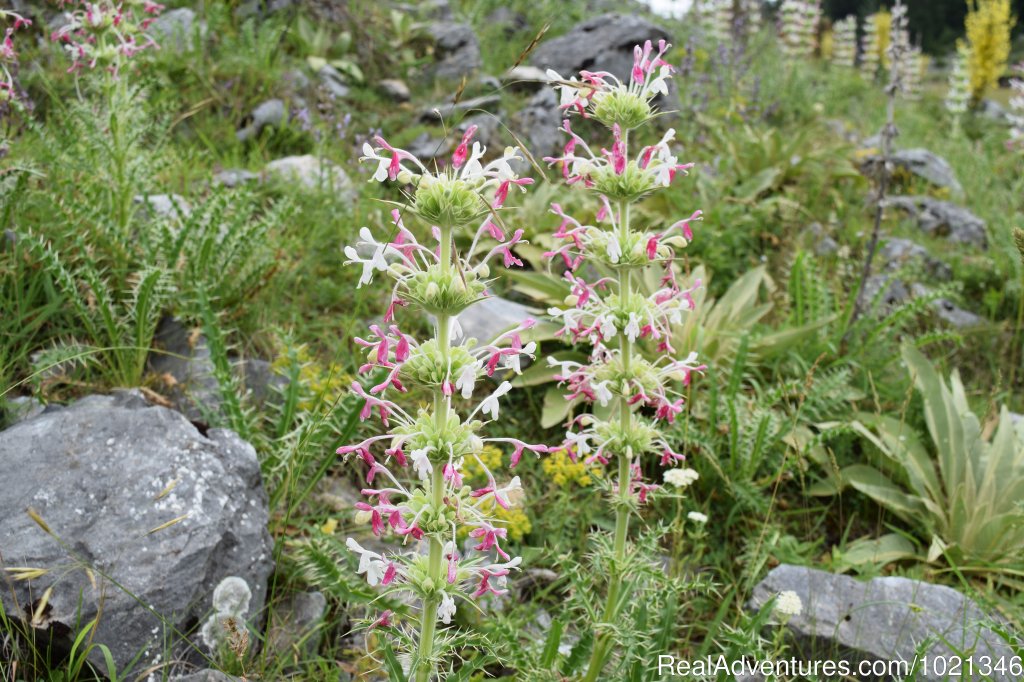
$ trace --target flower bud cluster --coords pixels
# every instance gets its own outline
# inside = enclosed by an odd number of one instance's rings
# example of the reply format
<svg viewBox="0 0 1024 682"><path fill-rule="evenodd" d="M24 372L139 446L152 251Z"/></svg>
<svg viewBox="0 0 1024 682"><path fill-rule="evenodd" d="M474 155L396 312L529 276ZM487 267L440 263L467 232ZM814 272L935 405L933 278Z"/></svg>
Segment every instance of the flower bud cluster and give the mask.
<svg viewBox="0 0 1024 682"><path fill-rule="evenodd" d="M62 43L72 61L69 74L84 69L105 68L116 77L125 62L141 51L158 45L146 32L150 25L165 7L150 0L125 0L119 3L112 0L99 0L95 2L87 2L80 0L67 0L61 4L74 8L66 12L67 23L50 35L53 41Z"/></svg>
<svg viewBox="0 0 1024 682"><path fill-rule="evenodd" d="M446 170L433 173L410 152L393 146L380 136L364 146L363 160L377 164L373 181L397 181L406 186L405 201L392 211L394 229L380 242L364 227L356 245L344 249L349 263L363 266L359 286L370 283L378 272L394 280L391 300L382 325L371 325L369 335L355 339L367 354L360 374L372 373L383 378L368 389L354 381L351 390L363 400L362 420L377 416L388 432L338 449L340 455L356 458L365 468L367 500L356 505L376 536L390 535L409 547L408 551L374 552L349 539L348 547L360 556L359 571L371 585L414 594L424 608L423 638L433 639L433 620L450 623L459 602L503 593L506 576L521 563L504 548L508 533L496 510L507 510L522 501L522 487L518 475L503 484L480 456L485 446L497 445L511 449L510 465L515 468L524 452L547 453L547 447L513 438L491 438L484 435L486 425L499 419L499 399L512 388L505 380L463 415L457 408L456 399L470 400L496 372L521 372L523 358L533 358L537 344L524 341L523 334L535 324L531 319L483 344L471 339L454 346L463 337L457 315L488 294L490 261L498 259L507 267L522 265L512 249L523 241L523 230L505 228L501 215L511 187L525 188L532 180L518 177L511 164L519 158L511 148L494 160L484 164L485 149L472 139L476 127L468 129ZM409 307L435 316L435 336L421 342L403 332L395 320L396 308ZM415 387L434 394L433 407L408 412L395 400ZM454 250L454 231L477 226L470 248L461 255ZM404 225L403 214L414 215L430 228L426 244ZM487 481L475 489L464 480L464 467L471 462ZM456 537L469 537L476 556L464 556ZM428 664L431 640L421 645L420 667ZM422 539L430 546L429 555L418 552L414 544ZM384 613L375 626L392 626L392 614Z"/></svg>
<svg viewBox="0 0 1024 682"><path fill-rule="evenodd" d="M692 223L701 219L700 211L665 228L635 229L630 223L630 206L686 174L693 164L681 164L671 150L675 132L669 129L655 145L643 146L633 158L628 155L628 132L636 125L622 117L608 117L602 103L615 99L635 98L635 109L654 110L650 100L665 89L671 69L662 59L670 46L661 41L655 55L650 42L637 47L630 81L627 86L610 75L581 72L579 81L558 79L563 110L602 122L612 135L612 146L597 153L565 120L562 129L569 138L561 155L544 159L560 167L567 182L597 194L598 206L593 226L567 214L558 203L550 209L561 221L553 235L561 244L544 255L563 267L571 290L564 307L554 307L547 311L563 325L559 333L568 341L589 343L593 349L587 363L548 359L558 370L555 378L567 388L566 399L619 407L619 415L604 420L591 413L573 417L560 450L589 464L608 465L610 458L629 458L628 476L618 484L641 503L655 486L642 482L639 463L643 455L656 455L664 466L684 459L670 445L659 424L672 422L683 409L683 391L694 373L705 369L693 352L680 361L672 341L673 329L694 306L693 292L701 286L699 281L688 287L680 285L673 265L677 252L693 240ZM654 292L641 290L642 272L653 266L664 271ZM584 275L583 262L595 266L586 270L613 274L609 276ZM640 343L652 347L641 353Z"/></svg>

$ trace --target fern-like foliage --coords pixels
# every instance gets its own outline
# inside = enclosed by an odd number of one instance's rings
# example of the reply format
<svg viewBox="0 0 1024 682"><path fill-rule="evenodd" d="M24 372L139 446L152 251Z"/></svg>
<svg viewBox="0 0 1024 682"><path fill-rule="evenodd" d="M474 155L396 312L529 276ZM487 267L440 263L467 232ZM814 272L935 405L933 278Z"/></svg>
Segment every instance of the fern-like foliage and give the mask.
<svg viewBox="0 0 1024 682"><path fill-rule="evenodd" d="M179 294L176 304L180 315L192 319L202 319L201 298L203 293L215 297L221 309L230 310L242 304L260 288L272 272L277 257L270 246L272 233L280 229L288 217L291 207L287 201L277 202L261 215L255 211L256 200L251 191L219 189L204 199L201 205L190 211L179 206L171 213L158 216L140 226L139 233L146 258L158 263L174 276Z"/></svg>

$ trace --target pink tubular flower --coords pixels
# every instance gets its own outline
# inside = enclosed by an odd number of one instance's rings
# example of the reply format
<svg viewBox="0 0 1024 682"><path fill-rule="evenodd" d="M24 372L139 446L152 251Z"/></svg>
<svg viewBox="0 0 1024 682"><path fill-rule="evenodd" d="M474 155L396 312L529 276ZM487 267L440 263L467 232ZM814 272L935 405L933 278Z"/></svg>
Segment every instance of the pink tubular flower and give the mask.
<svg viewBox="0 0 1024 682"><path fill-rule="evenodd" d="M475 125L470 125L463 135L461 142L457 147L452 157L452 164L454 168L458 169L464 164L468 156L468 144L479 127Z"/></svg>
<svg viewBox="0 0 1024 682"><path fill-rule="evenodd" d="M376 619L366 630L371 631L376 628L381 627L392 627L391 617L394 613L390 610L385 610L378 619Z"/></svg>
<svg viewBox="0 0 1024 682"><path fill-rule="evenodd" d="M492 570L488 569L480 569L480 581L478 589L471 595L475 599L488 594L492 594L496 596L500 596L507 593L507 590L498 590L489 583L493 578L502 578L508 575L510 571L507 569Z"/></svg>
<svg viewBox="0 0 1024 682"><path fill-rule="evenodd" d="M625 146L622 137L622 133L618 124L614 124L613 131L615 141L612 149L613 167L616 174L621 175L625 170L626 163L625 150Z"/></svg>
<svg viewBox="0 0 1024 682"><path fill-rule="evenodd" d="M393 181L396 180L401 169L401 160L414 158L409 152L393 147L382 137L378 135L373 138L380 146L391 153L390 161L386 167L386 172L387 178ZM383 166L379 168L375 177L382 172Z"/></svg>
<svg viewBox="0 0 1024 682"><path fill-rule="evenodd" d="M504 539L507 535L507 529L494 527L488 523L484 522L480 526L469 532L469 536L475 538L480 538L481 542L473 548L477 551L486 551L493 548L503 560L508 561L511 557L499 546L498 539L500 538Z"/></svg>

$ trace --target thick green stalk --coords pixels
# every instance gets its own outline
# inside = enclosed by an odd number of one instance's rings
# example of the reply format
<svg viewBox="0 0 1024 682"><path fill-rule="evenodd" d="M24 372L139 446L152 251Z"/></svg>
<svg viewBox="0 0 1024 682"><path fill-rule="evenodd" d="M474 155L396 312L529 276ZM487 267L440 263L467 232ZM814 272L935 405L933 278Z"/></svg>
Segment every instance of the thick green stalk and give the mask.
<svg viewBox="0 0 1024 682"><path fill-rule="evenodd" d="M614 557L607 597L601 623L610 624L615 621L621 596L623 578L622 567L625 562L630 510L629 492L631 481L631 466L632 452L628 449L618 454L618 495L613 549ZM613 644L612 633L606 632L597 637L584 682L595 682L603 669ZM620 336L620 350L624 371L629 372L632 363L633 344L623 331ZM632 280L630 271L624 267L619 274L619 298L624 301L632 294ZM620 424L624 432L628 431L632 419L631 408L624 396L619 401ZM623 201L620 205L620 228L623 238L630 233L630 205Z"/></svg>
<svg viewBox="0 0 1024 682"><path fill-rule="evenodd" d="M420 634L417 659L416 682L429 682L433 669L432 657L437 618L437 610L440 604L440 596L433 596L424 600L422 608ZM443 573L443 545L437 537L432 535L429 540L430 544L428 564L428 573L435 589L441 584ZM440 509L443 502L444 483L442 467L436 466L431 475L432 496L435 509ZM446 411L448 406L442 402Z"/></svg>
<svg viewBox="0 0 1024 682"><path fill-rule="evenodd" d="M437 610L440 604L440 596L436 595L424 600L422 608L420 634L417 657L416 682L429 682L434 670L432 659L437 618ZM429 540L428 575L435 590L443 583L443 543L438 536L431 534ZM451 317L447 315L437 315L435 334L442 357L447 362L450 351L450 337ZM443 509L445 485L442 466L435 464L431 477L431 493L433 509L437 511ZM434 394L434 418L439 431L444 431L450 408L450 399L439 386ZM442 228L440 262L442 272L449 272L451 268L452 250L451 228Z"/></svg>

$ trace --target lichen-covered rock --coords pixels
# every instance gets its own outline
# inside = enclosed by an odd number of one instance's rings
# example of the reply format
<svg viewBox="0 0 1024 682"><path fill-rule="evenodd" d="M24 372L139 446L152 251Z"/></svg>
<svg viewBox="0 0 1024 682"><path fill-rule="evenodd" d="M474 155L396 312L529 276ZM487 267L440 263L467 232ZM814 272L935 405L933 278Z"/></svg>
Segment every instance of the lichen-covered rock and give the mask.
<svg viewBox="0 0 1024 682"><path fill-rule="evenodd" d="M520 65L511 68L502 75L501 81L505 86L511 90L534 91L548 87L549 78L547 76L545 71L535 66L525 65Z"/></svg>
<svg viewBox="0 0 1024 682"><path fill-rule="evenodd" d="M476 109L488 111L500 103L500 95L485 95L479 97L461 100L455 103L449 102L424 108L420 114L420 119L426 122L448 120L455 114Z"/></svg>
<svg viewBox="0 0 1024 682"><path fill-rule="evenodd" d="M121 674L127 675L135 657L134 669L141 670L165 654L165 643L178 641L178 632L189 629L209 609L213 589L227 575L243 578L252 589L252 614L261 611L272 567L272 541L267 531L268 509L255 450L231 431L213 428L204 436L182 414L150 404L136 390L90 396L56 412L46 412L0 432L0 543L5 567L37 567L49 571L31 580L10 582L0 593L8 617L27 618L47 588L54 588L41 622L34 624L56 639L74 637L78 629L99 613L93 641L108 645ZM30 509L46 523L56 538L46 533L26 512ZM105 668L98 648L90 654L101 670ZM187 657L184 648L173 655Z"/></svg>
<svg viewBox="0 0 1024 682"><path fill-rule="evenodd" d="M511 127L528 147L536 163L544 167L543 157L555 155L565 141L565 136L559 130L563 113L558 107L558 99L553 89L545 88L535 93L523 108L513 116ZM518 170L525 173L529 170L524 162Z"/></svg>
<svg viewBox="0 0 1024 682"><path fill-rule="evenodd" d="M891 237L886 239L878 253L880 259L886 270L895 271L907 265L916 264L921 266L928 275L940 280L947 280L952 277L952 271L949 265L934 256L924 247L909 239Z"/></svg>
<svg viewBox="0 0 1024 682"><path fill-rule="evenodd" d="M178 8L162 12L151 25L149 29L150 34L156 39L163 49L169 49L179 53L184 52L188 49L192 40L196 16L195 11L189 8Z"/></svg>
<svg viewBox="0 0 1024 682"><path fill-rule="evenodd" d="M384 94L395 102L408 102L411 98L411 93L409 88L405 81L398 79L383 79L378 84L379 90Z"/></svg>
<svg viewBox="0 0 1024 682"><path fill-rule="evenodd" d="M317 71L317 75L320 85L327 93L332 98L344 98L348 96L350 89L345 77L334 67L329 64L326 64Z"/></svg>
<svg viewBox="0 0 1024 682"><path fill-rule="evenodd" d="M885 315L895 307L913 299L933 295L933 290L921 283L908 283L889 274L878 274L870 276L865 283L864 298L866 302L872 302L882 291L875 314ZM949 325L959 329L977 326L984 323L985 319L969 311L965 310L946 298L936 298L930 302L930 306L937 317Z"/></svg>
<svg viewBox="0 0 1024 682"><path fill-rule="evenodd" d="M169 682L244 682L241 678L235 677L216 670L206 669L186 675L171 677Z"/></svg>
<svg viewBox="0 0 1024 682"><path fill-rule="evenodd" d="M789 618L785 626L794 639L796 659L811 660L822 658L871 661L914 660L920 645L931 658L973 655L978 662L982 656L1009 661L1013 654L1008 644L991 630L992 618L969 599L952 588L899 577L884 577L862 582L849 577L800 566L782 565L772 570L754 589L748 608L756 611L783 591L794 591L802 601L802 612ZM946 680L933 669L926 675L919 669L916 679L924 681ZM1017 678L997 674L992 679L1001 682Z"/></svg>

